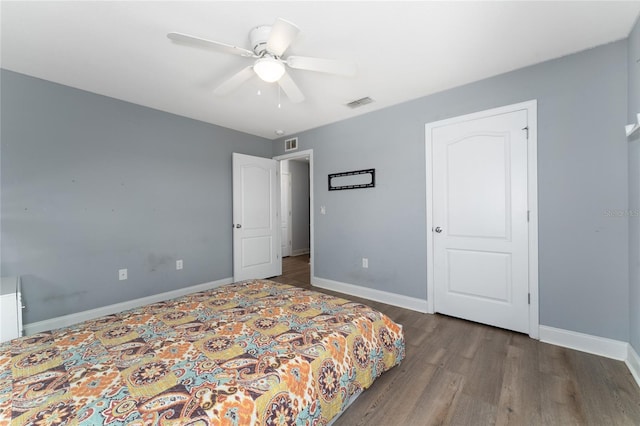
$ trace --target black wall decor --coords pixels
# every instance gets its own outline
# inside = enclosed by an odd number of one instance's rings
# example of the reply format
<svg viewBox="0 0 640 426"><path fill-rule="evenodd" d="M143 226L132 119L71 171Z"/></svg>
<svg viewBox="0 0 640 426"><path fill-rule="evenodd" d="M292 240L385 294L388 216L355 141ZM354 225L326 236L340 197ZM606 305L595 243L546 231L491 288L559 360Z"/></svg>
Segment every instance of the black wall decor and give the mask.
<svg viewBox="0 0 640 426"><path fill-rule="evenodd" d="M366 170L361 170L338 173L330 174L328 176L328 189L329 191L375 187L375 169L364 169Z"/></svg>

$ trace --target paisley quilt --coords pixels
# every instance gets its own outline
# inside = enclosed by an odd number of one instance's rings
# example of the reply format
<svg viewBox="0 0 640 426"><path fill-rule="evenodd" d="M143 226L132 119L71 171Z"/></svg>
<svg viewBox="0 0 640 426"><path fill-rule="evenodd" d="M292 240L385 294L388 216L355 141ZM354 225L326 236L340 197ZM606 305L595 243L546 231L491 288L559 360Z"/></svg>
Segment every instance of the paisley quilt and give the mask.
<svg viewBox="0 0 640 426"><path fill-rule="evenodd" d="M405 352L402 328L387 317L367 306L340 298L265 280L253 280L225 286L89 321L69 327L20 338L0 345L0 425L254 425L324 425L344 410L351 399L369 386L379 375L401 362Z"/></svg>

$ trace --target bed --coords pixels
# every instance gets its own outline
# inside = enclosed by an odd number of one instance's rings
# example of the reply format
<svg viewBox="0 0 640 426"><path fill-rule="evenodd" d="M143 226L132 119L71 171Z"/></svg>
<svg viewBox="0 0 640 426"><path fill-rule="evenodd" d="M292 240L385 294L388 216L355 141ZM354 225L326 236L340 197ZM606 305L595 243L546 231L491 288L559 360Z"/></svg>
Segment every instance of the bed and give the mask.
<svg viewBox="0 0 640 426"><path fill-rule="evenodd" d="M332 296L266 280L250 280L103 317L65 328L20 338L0 345L0 424L25 425L29 424L146 425L202 425L287 424L304 425L327 424L380 375L402 361L405 351L402 327L368 306Z"/></svg>

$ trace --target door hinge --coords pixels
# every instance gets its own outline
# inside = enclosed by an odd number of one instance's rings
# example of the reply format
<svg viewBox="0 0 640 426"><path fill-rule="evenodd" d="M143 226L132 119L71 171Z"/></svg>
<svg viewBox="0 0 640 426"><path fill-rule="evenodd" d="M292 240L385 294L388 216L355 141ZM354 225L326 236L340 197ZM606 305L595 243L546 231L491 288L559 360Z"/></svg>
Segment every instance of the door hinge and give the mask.
<svg viewBox="0 0 640 426"><path fill-rule="evenodd" d="M528 303L530 306L531 302L531 296L529 292L528 294Z"/></svg>
<svg viewBox="0 0 640 426"><path fill-rule="evenodd" d="M527 126L521 129L526 131L526 138L529 139L529 127Z"/></svg>
<svg viewBox="0 0 640 426"><path fill-rule="evenodd" d="M530 210L527 210L527 222L531 221L530 220Z"/></svg>

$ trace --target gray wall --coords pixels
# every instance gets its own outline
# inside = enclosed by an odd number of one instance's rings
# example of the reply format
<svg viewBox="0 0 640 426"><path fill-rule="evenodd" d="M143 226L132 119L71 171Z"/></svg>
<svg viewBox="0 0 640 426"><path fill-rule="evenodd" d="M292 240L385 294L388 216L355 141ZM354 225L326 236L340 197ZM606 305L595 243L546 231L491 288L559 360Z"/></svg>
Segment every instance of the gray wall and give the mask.
<svg viewBox="0 0 640 426"><path fill-rule="evenodd" d="M630 317L630 342L636 351L640 353L640 218L638 214L640 210L640 133L636 133L635 137L628 143L629 155L629 213L629 252L630 274L630 295L629 299ZM628 40L628 123L637 122L636 114L640 112L640 61L640 21L637 22Z"/></svg>
<svg viewBox="0 0 640 426"><path fill-rule="evenodd" d="M315 276L418 298L426 299L425 158L424 124L429 122L532 99L538 99L538 124L540 324L626 341L629 337L629 305L628 220L608 217L604 213L606 209L625 209L627 205L627 143L622 130L627 116L627 42L621 41L519 70L298 134L300 149L314 149L315 245ZM376 188L327 192L327 174L365 168L376 168ZM282 140L274 141L274 154L282 154ZM369 269L361 269L361 257L369 257ZM321 205L326 205L326 215L318 214Z"/></svg>
<svg viewBox="0 0 640 426"><path fill-rule="evenodd" d="M301 161L289 160L289 169L292 179L292 249L294 253L310 249L310 234L309 189L309 163Z"/></svg>
<svg viewBox="0 0 640 426"><path fill-rule="evenodd" d="M271 157L271 142L261 138L3 70L0 75L2 87L1 104L2 275L21 275L27 308L23 316L26 323L33 322L232 276L231 152ZM117 270L128 267L129 280L117 281ZM175 259L184 259L184 270L175 271Z"/></svg>

